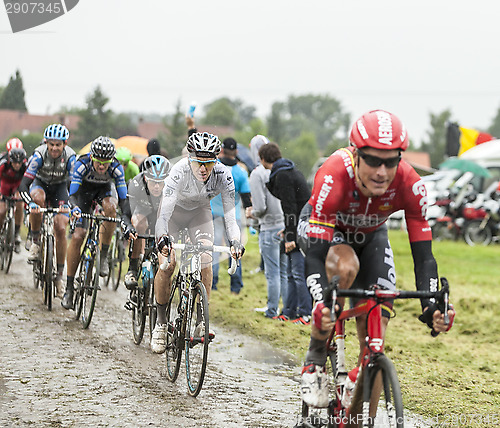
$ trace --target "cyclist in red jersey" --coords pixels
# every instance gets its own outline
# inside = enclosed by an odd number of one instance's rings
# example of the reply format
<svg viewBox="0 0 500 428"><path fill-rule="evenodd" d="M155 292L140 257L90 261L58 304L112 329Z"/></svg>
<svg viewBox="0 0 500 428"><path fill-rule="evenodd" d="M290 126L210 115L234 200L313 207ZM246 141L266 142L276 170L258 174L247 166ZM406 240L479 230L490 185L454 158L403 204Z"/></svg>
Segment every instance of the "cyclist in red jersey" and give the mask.
<svg viewBox="0 0 500 428"><path fill-rule="evenodd" d="M22 146L22 142L16 138L7 141L7 153L0 158L0 193L2 197L0 201L0 229L5 219L7 208L6 202L3 200L3 196L13 196L20 199L18 188L25 172L27 167L26 153ZM20 245L21 239L19 234L23 216L23 201L18 201L15 205L15 240L14 251L20 253Z"/></svg>
<svg viewBox="0 0 500 428"><path fill-rule="evenodd" d="M395 211L404 209L414 266L417 290L437 290L438 284L437 264L432 253L431 245L432 233L426 218L427 200L426 190L419 176L410 165L401 159L401 154L408 146L408 135L402 122L391 113L381 110L367 112L357 120L350 133L350 147L341 149L332 154L317 172L311 198L302 211L298 229L301 247L306 253L306 270L307 284L315 302L310 343L302 373L301 397L309 405L315 407L328 407L328 377L325 370L326 358L326 340L333 326L331 319L331 302L325 292L332 277L338 275L340 288L366 288L373 284L395 290L396 279L393 255L388 238L386 220ZM450 324L444 325L444 317L432 299L421 300L423 314L419 319L439 333L450 329L455 311L449 310ZM360 350L363 349L366 333L366 319L360 317L356 320ZM384 338L393 302L388 302L383 308L383 332Z"/></svg>

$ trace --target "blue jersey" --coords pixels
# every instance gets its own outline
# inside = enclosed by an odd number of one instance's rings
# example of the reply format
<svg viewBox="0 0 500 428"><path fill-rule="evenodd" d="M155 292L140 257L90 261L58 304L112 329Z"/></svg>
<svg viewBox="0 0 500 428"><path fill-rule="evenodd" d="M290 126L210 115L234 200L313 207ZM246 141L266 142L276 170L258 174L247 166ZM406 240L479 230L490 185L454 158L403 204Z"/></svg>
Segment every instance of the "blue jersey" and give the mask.
<svg viewBox="0 0 500 428"><path fill-rule="evenodd" d="M127 198L127 188L125 180L125 176L123 168L118 160L114 159L104 174L98 174L96 170L95 170L89 153L81 156L76 162L73 170L69 192L69 196L73 195L79 190L80 186L85 185L97 186L109 183L114 181L119 199L123 200Z"/></svg>
<svg viewBox="0 0 500 428"><path fill-rule="evenodd" d="M245 193L250 193L250 188L248 176L246 172L238 165L232 166L227 166L231 171L233 177L235 188L235 195L236 217L238 221L240 219L241 207L241 201L240 194ZM211 204L212 212L213 216L217 216L224 217L221 194L211 200Z"/></svg>

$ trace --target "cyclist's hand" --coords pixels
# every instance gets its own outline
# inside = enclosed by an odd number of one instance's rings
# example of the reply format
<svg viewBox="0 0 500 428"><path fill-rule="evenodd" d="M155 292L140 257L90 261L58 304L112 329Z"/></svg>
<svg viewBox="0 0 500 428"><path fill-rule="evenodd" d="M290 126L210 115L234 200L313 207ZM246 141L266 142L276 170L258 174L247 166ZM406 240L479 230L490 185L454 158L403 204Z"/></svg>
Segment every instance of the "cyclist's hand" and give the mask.
<svg viewBox="0 0 500 428"><path fill-rule="evenodd" d="M237 240L232 240L230 243L232 257L236 259L240 259L243 255L245 251L245 247Z"/></svg>
<svg viewBox="0 0 500 428"><path fill-rule="evenodd" d="M334 324L331 319L331 312L329 308L325 306L323 302L316 302L312 311L312 319L313 325L322 331L329 331L333 328Z"/></svg>
<svg viewBox="0 0 500 428"><path fill-rule="evenodd" d="M29 207L30 213L40 213L40 206L34 202L32 201L29 203Z"/></svg>
<svg viewBox="0 0 500 428"><path fill-rule="evenodd" d="M60 205L59 209L59 213L62 214L66 213L70 213L70 209L68 205L67 204L64 204Z"/></svg>
<svg viewBox="0 0 500 428"><path fill-rule="evenodd" d="M455 313L453 305L450 304L448 310L449 322L446 326L444 319L444 315L439 309L436 304L432 304L425 308L423 313L419 316L419 320L426 324L437 333L449 331L453 324Z"/></svg>
<svg viewBox="0 0 500 428"><path fill-rule="evenodd" d="M77 219L81 217L81 213L82 213L81 209L77 206L74 206L71 210L71 216L77 218Z"/></svg>
<svg viewBox="0 0 500 428"><path fill-rule="evenodd" d="M158 250L163 256L167 257L170 255L172 248L172 241L168 235L164 235L158 240L157 245Z"/></svg>
<svg viewBox="0 0 500 428"><path fill-rule="evenodd" d="M123 234L124 232L124 238L127 240L131 240L129 239L135 240L137 237L137 232L133 225L126 225Z"/></svg>

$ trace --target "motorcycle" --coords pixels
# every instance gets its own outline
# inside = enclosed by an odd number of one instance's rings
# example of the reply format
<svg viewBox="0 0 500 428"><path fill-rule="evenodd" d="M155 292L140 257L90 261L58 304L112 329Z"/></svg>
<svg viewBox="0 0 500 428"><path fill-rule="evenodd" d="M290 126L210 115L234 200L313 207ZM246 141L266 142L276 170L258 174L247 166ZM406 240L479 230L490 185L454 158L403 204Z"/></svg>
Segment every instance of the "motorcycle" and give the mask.
<svg viewBox="0 0 500 428"><path fill-rule="evenodd" d="M476 219L467 224L464 230L464 239L467 244L471 246L480 245L488 245L493 241L498 241L500 234L500 204L497 200L491 199L484 202L483 209L485 212L485 216L481 219Z"/></svg>

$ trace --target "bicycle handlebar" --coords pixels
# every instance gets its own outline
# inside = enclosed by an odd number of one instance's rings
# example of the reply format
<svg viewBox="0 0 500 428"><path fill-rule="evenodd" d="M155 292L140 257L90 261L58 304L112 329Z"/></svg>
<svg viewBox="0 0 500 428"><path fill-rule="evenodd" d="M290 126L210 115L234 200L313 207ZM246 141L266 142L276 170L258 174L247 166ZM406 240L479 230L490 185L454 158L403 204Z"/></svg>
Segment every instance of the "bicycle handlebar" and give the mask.
<svg viewBox="0 0 500 428"><path fill-rule="evenodd" d="M333 308L338 297L350 297L371 299L380 302L390 299L435 298L438 309L443 313L445 325L449 325L449 317L448 313L449 305L449 284L446 278L441 277L441 289L437 291L415 291L393 290L389 290L377 288L371 288L367 290L363 289L338 289L338 283L333 284L332 291ZM433 329L432 329L430 334L434 337L440 334ZM335 311L332 310L332 321L335 321Z"/></svg>
<svg viewBox="0 0 500 428"><path fill-rule="evenodd" d="M105 216L85 213L81 212L80 217L84 218L93 219L99 221L105 221L109 222L120 223L122 219L118 218Z"/></svg>
<svg viewBox="0 0 500 428"><path fill-rule="evenodd" d="M230 267L228 270L229 275L233 275L236 271L238 264L237 260L232 257L231 251L230 247L224 246L207 245L197 244L178 244L176 243L172 245L172 249L178 249L182 251L195 252L201 252L206 251L215 252L226 253L230 255L231 262ZM170 261L168 260L160 265L160 269L166 270Z"/></svg>

